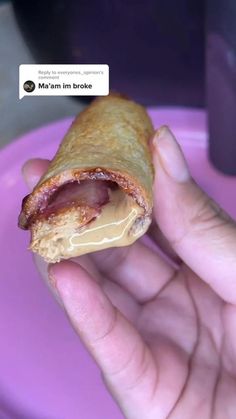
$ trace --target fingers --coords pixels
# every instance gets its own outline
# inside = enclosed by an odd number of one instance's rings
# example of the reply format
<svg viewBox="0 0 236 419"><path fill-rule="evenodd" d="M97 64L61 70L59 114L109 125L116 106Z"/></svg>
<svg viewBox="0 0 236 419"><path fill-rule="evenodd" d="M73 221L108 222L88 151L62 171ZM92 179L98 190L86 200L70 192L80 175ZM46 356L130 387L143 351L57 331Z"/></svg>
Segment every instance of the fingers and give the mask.
<svg viewBox="0 0 236 419"><path fill-rule="evenodd" d="M138 241L130 247L109 249L91 254L91 256L102 273L125 288L136 300L142 303L146 302L154 298L167 283L167 282L171 280L175 273L175 269L165 261L164 261L162 257L139 241Z"/></svg>
<svg viewBox="0 0 236 419"><path fill-rule="evenodd" d="M186 262L193 271L201 277L222 297L229 302L236 303L236 284L235 280L236 272L236 225L197 185L191 178L186 162L179 146L172 134L167 127L162 127L153 139L153 155L156 174L154 188L155 214L156 220L162 232L182 260Z"/></svg>
<svg viewBox="0 0 236 419"><path fill-rule="evenodd" d="M157 373L156 366L151 354L138 333L133 327L111 303L98 284L92 279L88 273L79 266L71 262L64 262L50 266L49 274L54 287L55 287L70 321L78 334L96 361L102 372L106 382L113 394L117 399L124 413L128 415L134 409L141 409L139 417L145 417L145 412L144 393L147 400L153 395L157 381Z"/></svg>
<svg viewBox="0 0 236 419"><path fill-rule="evenodd" d="M89 255L84 255L82 256L74 259L74 262L80 264L94 279L95 280L100 283L104 282L104 280L101 276L93 261L89 257ZM37 254L34 253L33 256L35 264L41 276L54 295L54 296L58 301L58 297L55 293L55 289L53 288L52 287L48 277L48 264L42 257Z"/></svg>
<svg viewBox="0 0 236 419"><path fill-rule="evenodd" d="M23 167L22 170L23 177L29 189L30 190L34 189L33 188L47 169L49 165L49 160L36 158L35 159L31 159L26 162Z"/></svg>
<svg viewBox="0 0 236 419"><path fill-rule="evenodd" d="M102 277L97 268L92 260L89 255L85 255L74 259L73 262L78 264L85 270L86 270L93 279L95 281L100 284L103 290L110 300L114 306L118 308L125 316L127 318L134 324L136 323L140 309L140 306L134 298L125 290L117 284L106 277ZM55 288L49 279L48 272L48 263L45 262L42 257L36 254L33 255L35 264L42 278L56 299L61 306L61 302Z"/></svg>
<svg viewBox="0 0 236 419"><path fill-rule="evenodd" d="M156 222L152 222L151 226L148 232L149 237L156 243L160 250L173 262L178 266L181 265L182 261L181 260L173 249L168 241L161 231Z"/></svg>

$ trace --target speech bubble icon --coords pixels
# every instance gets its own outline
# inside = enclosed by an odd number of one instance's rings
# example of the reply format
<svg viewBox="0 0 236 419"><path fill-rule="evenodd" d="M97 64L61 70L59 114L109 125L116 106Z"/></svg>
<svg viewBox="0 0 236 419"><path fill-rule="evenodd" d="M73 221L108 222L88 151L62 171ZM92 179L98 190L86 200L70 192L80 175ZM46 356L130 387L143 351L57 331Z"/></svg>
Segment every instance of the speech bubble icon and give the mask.
<svg viewBox="0 0 236 419"><path fill-rule="evenodd" d="M21 99L25 96L105 96L109 94L109 66L105 64L75 64L71 65L33 64L21 64L19 67L19 98Z"/></svg>

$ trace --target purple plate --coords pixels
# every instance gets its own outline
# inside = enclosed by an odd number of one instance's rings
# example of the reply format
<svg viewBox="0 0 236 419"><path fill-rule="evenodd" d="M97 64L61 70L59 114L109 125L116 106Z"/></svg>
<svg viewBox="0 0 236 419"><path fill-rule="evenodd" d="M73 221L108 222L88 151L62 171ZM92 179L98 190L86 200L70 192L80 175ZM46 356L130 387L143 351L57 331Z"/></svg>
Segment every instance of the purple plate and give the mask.
<svg viewBox="0 0 236 419"><path fill-rule="evenodd" d="M66 119L41 128L25 135L0 152L0 194L1 198L0 237L1 262L0 301L0 418L42 419L118 419L123 417L103 385L98 369L69 324L63 313L40 278L33 264L31 253L27 250L29 234L17 228L17 219L23 196L28 192L21 178L21 167L25 160L34 157L51 158L72 120ZM226 209L232 216L236 218L236 204L233 192L236 188L236 178L222 175L212 168L207 159L207 138L204 112L181 109L151 109L150 114L156 127L164 123L170 125L182 145L193 175L200 185Z"/></svg>

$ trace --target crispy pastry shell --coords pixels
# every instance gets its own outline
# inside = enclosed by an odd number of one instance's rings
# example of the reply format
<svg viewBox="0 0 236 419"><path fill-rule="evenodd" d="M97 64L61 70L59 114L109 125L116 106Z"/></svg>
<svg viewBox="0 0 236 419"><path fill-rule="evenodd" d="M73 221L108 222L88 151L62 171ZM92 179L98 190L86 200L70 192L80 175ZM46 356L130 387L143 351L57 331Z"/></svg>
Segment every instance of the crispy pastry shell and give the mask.
<svg viewBox="0 0 236 419"><path fill-rule="evenodd" d="M30 195L25 197L22 204L22 209L19 219L19 226L24 229L28 229L47 205L48 201L52 195L60 186L73 181L79 181L87 179L101 179L114 181L127 193L131 195L144 210L144 216L149 217L151 213L153 204L152 195L153 169L148 142L153 133L153 126L144 108L138 104L120 95L112 94L97 99L76 117L64 138L55 156L51 162L47 171L34 188Z"/></svg>

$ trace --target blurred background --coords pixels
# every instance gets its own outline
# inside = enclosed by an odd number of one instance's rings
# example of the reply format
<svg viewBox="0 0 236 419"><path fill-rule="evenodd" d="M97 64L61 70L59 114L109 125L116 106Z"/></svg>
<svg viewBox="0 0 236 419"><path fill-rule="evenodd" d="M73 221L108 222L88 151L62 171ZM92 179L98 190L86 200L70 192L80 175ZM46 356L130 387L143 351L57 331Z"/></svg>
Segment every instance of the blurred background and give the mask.
<svg viewBox="0 0 236 419"><path fill-rule="evenodd" d="M0 147L4 146L17 137L28 131L55 120L74 115L82 110L84 105L79 99L75 100L69 97L31 97L23 98L20 102L18 92L18 68L19 64L36 63L23 37L15 18L13 7L11 2L0 1L0 116Z"/></svg>
<svg viewBox="0 0 236 419"><path fill-rule="evenodd" d="M55 97L26 97L19 101L18 96L18 64L34 63L67 64L108 64L110 69L110 88L127 95L148 107L161 107L191 109L206 109L209 138L208 156L211 162L218 170L229 175L236 175L236 0L164 0L90 0L48 0L45 6L41 0L12 0L12 2L0 2L0 110L1 114L0 129L0 145L4 145L13 138L31 129L63 117L76 114L85 106L86 100L81 98Z"/></svg>

